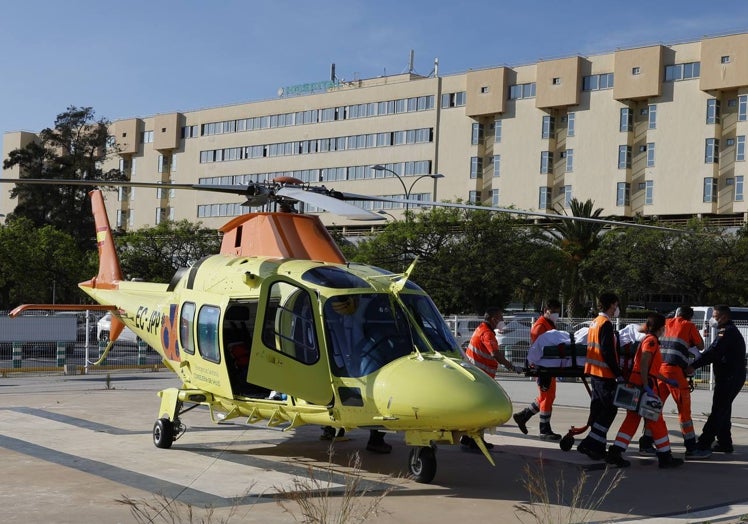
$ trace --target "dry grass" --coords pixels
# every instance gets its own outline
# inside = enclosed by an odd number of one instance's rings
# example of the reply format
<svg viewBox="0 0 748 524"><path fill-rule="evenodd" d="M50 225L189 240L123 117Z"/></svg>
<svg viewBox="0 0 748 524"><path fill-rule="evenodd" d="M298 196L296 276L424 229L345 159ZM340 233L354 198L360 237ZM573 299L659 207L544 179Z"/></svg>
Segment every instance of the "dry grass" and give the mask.
<svg viewBox="0 0 748 524"><path fill-rule="evenodd" d="M323 474L324 479L318 477L319 473L310 467L307 477L295 477L289 487L276 487L278 494L278 504L298 522L318 524L341 524L354 522L361 523L385 511L380 507L383 500L394 488L388 488L378 493L371 493L371 488L367 486L360 475L361 461L358 452L350 456L349 467L353 470L346 475L342 493L333 481L334 471L330 466ZM332 446L329 452L329 464L332 465Z"/></svg>
<svg viewBox="0 0 748 524"><path fill-rule="evenodd" d="M227 515L218 517L215 513L215 508L209 506L196 508L189 504L183 503L160 494L153 496L152 500L140 499L132 499L126 496L121 499L116 499L115 502L128 506L132 516L137 523L144 524L162 523L167 524L227 524L237 513L238 503L231 507Z"/></svg>
<svg viewBox="0 0 748 524"><path fill-rule="evenodd" d="M621 470L616 470L611 479L611 469L607 468L590 489L586 488L591 478L586 471L581 470L574 486L570 488L566 485L562 472L555 482L549 482L546 478L541 457L538 468L532 468L529 464L524 467L525 476L523 482L529 494L529 503L515 505L515 513L520 521L524 522L523 517L529 517L535 522L544 524L557 523L569 523L588 522L592 520L592 514L597 511L605 500L618 485L624 477Z"/></svg>

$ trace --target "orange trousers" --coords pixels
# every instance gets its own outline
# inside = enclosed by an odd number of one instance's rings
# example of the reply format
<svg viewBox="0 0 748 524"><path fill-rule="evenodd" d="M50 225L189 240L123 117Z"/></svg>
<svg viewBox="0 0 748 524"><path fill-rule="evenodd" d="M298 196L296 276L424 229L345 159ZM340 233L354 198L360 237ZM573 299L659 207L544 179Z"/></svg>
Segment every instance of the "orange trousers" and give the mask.
<svg viewBox="0 0 748 524"><path fill-rule="evenodd" d="M615 438L615 445L626 450L639 427L642 416L637 412L629 410ZM645 428L650 431L654 441L654 445L658 453L670 451L670 444L666 424L661 414L656 421L645 419Z"/></svg>
<svg viewBox="0 0 748 524"><path fill-rule="evenodd" d="M696 439L692 417L691 408L691 396L688 381L683 369L677 365L662 364L659 371L664 377L677 380L678 386L671 386L659 380L658 395L664 404L668 397L672 395L674 401L678 409L679 419L681 430L684 440L688 441Z"/></svg>
<svg viewBox="0 0 748 524"><path fill-rule="evenodd" d="M556 377L550 377L550 383L547 388L542 387L538 383L538 388L539 394L535 401L541 414L546 414L550 415L556 395Z"/></svg>

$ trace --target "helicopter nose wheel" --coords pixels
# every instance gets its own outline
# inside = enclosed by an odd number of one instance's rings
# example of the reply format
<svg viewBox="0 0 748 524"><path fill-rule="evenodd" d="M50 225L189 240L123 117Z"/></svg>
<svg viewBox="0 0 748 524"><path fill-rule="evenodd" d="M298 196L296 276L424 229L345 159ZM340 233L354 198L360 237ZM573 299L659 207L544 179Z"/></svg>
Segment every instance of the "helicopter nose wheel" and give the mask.
<svg viewBox="0 0 748 524"><path fill-rule="evenodd" d="M430 483L434 478L436 471L436 462L435 451L433 447L415 447L411 449L409 456L409 471L412 477L416 482L423 483Z"/></svg>
<svg viewBox="0 0 748 524"><path fill-rule="evenodd" d="M166 449L170 448L176 439L175 426L173 422L167 418L160 418L155 423L153 429L153 439L155 446L162 449Z"/></svg>

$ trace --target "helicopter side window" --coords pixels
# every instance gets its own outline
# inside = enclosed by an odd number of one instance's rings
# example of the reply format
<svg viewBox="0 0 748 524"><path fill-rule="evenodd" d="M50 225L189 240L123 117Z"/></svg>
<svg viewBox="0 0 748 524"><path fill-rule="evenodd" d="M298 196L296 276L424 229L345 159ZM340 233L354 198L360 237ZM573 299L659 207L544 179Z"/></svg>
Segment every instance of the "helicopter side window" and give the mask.
<svg viewBox="0 0 748 524"><path fill-rule="evenodd" d="M263 337L263 342L268 346L306 364L313 364L319 360L319 347L317 341L312 302L310 296L305 290L284 282L277 282L272 285L270 292L271 299L266 309Z"/></svg>
<svg viewBox="0 0 748 524"><path fill-rule="evenodd" d="M180 317L179 337L182 348L186 353L194 354L195 348L193 334L193 330L196 307L194 303L190 302L185 302L182 306Z"/></svg>
<svg viewBox="0 0 748 524"><path fill-rule="evenodd" d="M198 314L197 327L197 347L202 357L207 360L213 362L220 362L220 355L218 335L220 308L214 306L206 305L201 307Z"/></svg>

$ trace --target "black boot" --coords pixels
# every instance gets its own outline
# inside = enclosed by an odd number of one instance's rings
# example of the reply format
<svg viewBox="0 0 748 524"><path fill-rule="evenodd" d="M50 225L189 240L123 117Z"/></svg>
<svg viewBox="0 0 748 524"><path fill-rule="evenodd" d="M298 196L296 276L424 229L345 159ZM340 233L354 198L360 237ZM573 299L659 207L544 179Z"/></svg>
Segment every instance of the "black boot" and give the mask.
<svg viewBox="0 0 748 524"><path fill-rule="evenodd" d="M680 466L684 463L683 459L673 457L671 451L667 451L665 452L657 452L657 456L659 465L659 468L666 469L672 468L676 468Z"/></svg>
<svg viewBox="0 0 748 524"><path fill-rule="evenodd" d="M366 447L367 450L375 453L384 454L390 453L392 449L391 445L385 442L384 437L385 433L380 431L374 430L370 430L370 437Z"/></svg>
<svg viewBox="0 0 748 524"><path fill-rule="evenodd" d="M535 413L528 408L526 408L521 411L513 415L513 418L521 432L524 434L528 434L528 430L526 424L529 420Z"/></svg>
<svg viewBox="0 0 748 524"><path fill-rule="evenodd" d="M652 456L656 454L656 449L654 446L654 441L652 437L645 434L640 437L639 442L639 454L642 455Z"/></svg>
<svg viewBox="0 0 748 524"><path fill-rule="evenodd" d="M623 458L624 449L620 447L615 445L611 445L608 449L605 459L606 463L613 465L619 468L624 468L630 466L630 461Z"/></svg>
<svg viewBox="0 0 748 524"><path fill-rule="evenodd" d="M542 440L549 440L556 441L561 439L562 437L561 435L554 432L551 427L550 422L541 422L539 430L539 438Z"/></svg>

